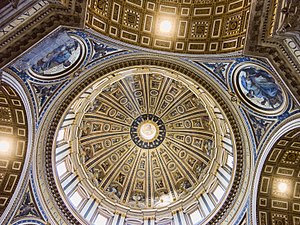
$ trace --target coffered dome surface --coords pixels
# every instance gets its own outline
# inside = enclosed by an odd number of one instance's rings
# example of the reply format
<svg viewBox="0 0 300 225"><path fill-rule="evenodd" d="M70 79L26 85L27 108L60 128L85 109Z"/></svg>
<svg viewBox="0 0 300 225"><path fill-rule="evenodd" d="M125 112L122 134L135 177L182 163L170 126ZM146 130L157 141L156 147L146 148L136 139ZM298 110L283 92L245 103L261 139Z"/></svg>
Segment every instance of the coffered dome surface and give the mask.
<svg viewBox="0 0 300 225"><path fill-rule="evenodd" d="M235 151L234 140L231 128L225 115L219 105L206 90L193 80L178 72L158 67L147 66L126 68L107 75L99 79L86 88L73 102L61 120L60 127L57 131L55 156L56 172L56 178L65 199L71 209L77 211L85 220L92 221L97 219L98 214L105 217L106 213L98 210L89 218L84 209L91 207L102 207L112 212L116 209L126 213L128 218L142 218L146 215L154 217L159 213L164 216L169 215L171 211L181 208L187 210L192 214L196 208L200 209L194 219L193 223L203 220L214 213L230 190L235 172Z"/></svg>

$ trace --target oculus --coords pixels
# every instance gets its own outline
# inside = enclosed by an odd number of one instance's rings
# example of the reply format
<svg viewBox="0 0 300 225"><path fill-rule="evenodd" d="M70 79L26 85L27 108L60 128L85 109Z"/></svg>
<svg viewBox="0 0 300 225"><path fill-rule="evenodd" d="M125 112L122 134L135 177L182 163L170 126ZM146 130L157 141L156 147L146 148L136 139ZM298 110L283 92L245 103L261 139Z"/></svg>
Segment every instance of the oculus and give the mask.
<svg viewBox="0 0 300 225"><path fill-rule="evenodd" d="M130 134L132 139L137 146L146 149L155 148L159 146L163 141L165 137L166 133L166 129L164 124L162 120L158 117L152 114L145 114L135 119L130 129Z"/></svg>

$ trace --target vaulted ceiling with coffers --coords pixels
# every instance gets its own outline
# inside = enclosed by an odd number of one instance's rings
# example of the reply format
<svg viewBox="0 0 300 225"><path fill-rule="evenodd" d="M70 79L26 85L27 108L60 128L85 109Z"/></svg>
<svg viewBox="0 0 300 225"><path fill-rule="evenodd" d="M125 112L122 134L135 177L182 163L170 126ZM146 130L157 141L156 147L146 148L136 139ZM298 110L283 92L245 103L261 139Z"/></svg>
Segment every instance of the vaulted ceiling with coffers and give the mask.
<svg viewBox="0 0 300 225"><path fill-rule="evenodd" d="M257 220L259 225L278 224L282 225L293 224L300 224L300 129L296 129L282 136L273 147L267 158L262 171L258 188L257 203Z"/></svg>
<svg viewBox="0 0 300 225"><path fill-rule="evenodd" d="M181 53L204 54L211 54L232 52L243 49L245 40L250 8L250 0L159 0L144 1L140 0L89 0L87 8L86 25L91 28L100 33L124 42L143 47L164 51L168 51ZM166 33L160 31L160 24L168 20L171 26L170 32Z"/></svg>
<svg viewBox="0 0 300 225"><path fill-rule="evenodd" d="M27 144L27 124L26 113L21 99L18 95L9 85L2 82L0 85L0 155L0 216L2 215L15 191L18 182L20 178L26 154Z"/></svg>

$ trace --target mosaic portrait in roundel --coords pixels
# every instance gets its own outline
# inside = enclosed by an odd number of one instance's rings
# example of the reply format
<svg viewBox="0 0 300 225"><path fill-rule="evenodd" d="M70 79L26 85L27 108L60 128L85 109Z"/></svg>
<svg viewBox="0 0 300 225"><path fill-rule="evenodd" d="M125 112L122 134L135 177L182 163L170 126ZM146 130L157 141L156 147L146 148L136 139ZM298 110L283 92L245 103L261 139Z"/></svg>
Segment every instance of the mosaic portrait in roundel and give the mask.
<svg viewBox="0 0 300 225"><path fill-rule="evenodd" d="M30 74L40 78L57 78L62 76L74 69L79 63L84 55L84 47L81 41L78 37L74 36L63 30L61 31L57 31L45 39L26 54L19 60L15 63L15 67L20 70L25 71L29 71Z"/></svg>
<svg viewBox="0 0 300 225"><path fill-rule="evenodd" d="M80 50L78 41L74 40L65 43L53 49L47 49L46 52L45 56L40 59L34 64L33 64L31 68L34 72L39 73L44 73L49 74L62 71L70 67L79 56Z"/></svg>
<svg viewBox="0 0 300 225"><path fill-rule="evenodd" d="M245 66L240 69L237 73L237 80L238 88L246 102L253 106L257 107L264 110L275 110L281 108L284 102L284 97L283 92L280 86L276 82L273 76L266 70L260 67L253 65L249 66Z"/></svg>

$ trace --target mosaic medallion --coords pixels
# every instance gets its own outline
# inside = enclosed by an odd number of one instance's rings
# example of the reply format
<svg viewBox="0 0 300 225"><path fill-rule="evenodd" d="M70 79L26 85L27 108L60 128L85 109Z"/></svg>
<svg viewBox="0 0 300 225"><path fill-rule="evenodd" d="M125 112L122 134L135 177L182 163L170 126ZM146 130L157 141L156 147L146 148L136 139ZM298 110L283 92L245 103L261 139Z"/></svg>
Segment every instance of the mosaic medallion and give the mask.
<svg viewBox="0 0 300 225"><path fill-rule="evenodd" d="M85 47L81 39L77 36L69 32L63 31L56 31L37 45L13 64L14 67L21 71L26 71L31 75L38 78L47 79L54 79L62 77L66 75L75 70L82 61L85 56Z"/></svg>
<svg viewBox="0 0 300 225"><path fill-rule="evenodd" d="M254 109L266 112L270 112L281 111L284 106L285 100L285 96L283 91L279 84L275 80L270 71L258 65L254 64L247 64L238 68L235 73L235 87L238 93L243 100L246 105Z"/></svg>

